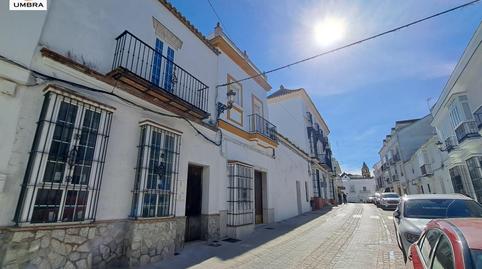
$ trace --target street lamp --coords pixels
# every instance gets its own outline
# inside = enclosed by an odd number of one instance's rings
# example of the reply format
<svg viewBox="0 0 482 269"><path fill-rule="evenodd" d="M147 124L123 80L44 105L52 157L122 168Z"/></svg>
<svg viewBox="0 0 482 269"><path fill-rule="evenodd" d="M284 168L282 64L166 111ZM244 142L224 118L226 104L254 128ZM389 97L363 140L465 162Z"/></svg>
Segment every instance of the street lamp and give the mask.
<svg viewBox="0 0 482 269"><path fill-rule="evenodd" d="M234 96L237 94L231 88L227 93L227 102L228 103L224 104L220 102L217 103L217 118L219 118L222 113L227 110L231 109L233 106L234 100Z"/></svg>

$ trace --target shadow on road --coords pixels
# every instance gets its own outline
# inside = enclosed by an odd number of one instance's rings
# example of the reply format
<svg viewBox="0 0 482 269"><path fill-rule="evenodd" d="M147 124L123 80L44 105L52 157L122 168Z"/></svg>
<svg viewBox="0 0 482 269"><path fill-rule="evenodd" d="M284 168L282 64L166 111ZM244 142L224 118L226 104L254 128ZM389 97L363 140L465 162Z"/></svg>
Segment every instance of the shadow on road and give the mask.
<svg viewBox="0 0 482 269"><path fill-rule="evenodd" d="M256 225L255 231L242 240L232 243L220 240L216 242L198 241L186 243L183 250L177 255L160 262L144 266L141 268L187 268L199 264L212 258L225 261L234 258L277 238L299 227L308 223L329 212L334 208L328 206L316 211L311 211L286 220L270 224L264 224Z"/></svg>

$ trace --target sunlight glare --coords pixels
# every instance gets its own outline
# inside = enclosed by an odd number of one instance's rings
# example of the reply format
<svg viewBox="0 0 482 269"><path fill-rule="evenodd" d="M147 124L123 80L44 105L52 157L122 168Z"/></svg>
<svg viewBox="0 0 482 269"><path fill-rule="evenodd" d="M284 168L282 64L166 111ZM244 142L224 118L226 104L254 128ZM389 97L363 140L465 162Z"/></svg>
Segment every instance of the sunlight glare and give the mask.
<svg viewBox="0 0 482 269"><path fill-rule="evenodd" d="M313 30L315 41L319 44L323 46L328 46L333 44L339 41L344 38L345 32L345 23L343 19L334 17L328 17L323 20L315 24Z"/></svg>

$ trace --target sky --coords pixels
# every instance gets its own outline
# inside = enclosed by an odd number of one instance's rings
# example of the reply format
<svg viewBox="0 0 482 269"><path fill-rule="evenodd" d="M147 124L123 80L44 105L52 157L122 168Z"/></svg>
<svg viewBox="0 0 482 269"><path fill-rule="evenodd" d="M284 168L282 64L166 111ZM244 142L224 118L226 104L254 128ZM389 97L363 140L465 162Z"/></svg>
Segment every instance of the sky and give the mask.
<svg viewBox="0 0 482 269"><path fill-rule="evenodd" d="M383 139L398 120L421 118L429 113L429 107L434 104L473 34L482 20L482 2L472 5L396 32L281 71L269 74L268 78L274 92L281 84L286 88L305 88L330 128L330 140L334 155L345 172L360 173L362 163L366 162L370 168L379 160L378 152L381 148ZM241 50L246 50L250 58L260 70L265 71L304 58L314 55L459 5L470 0L407 0L401 1L371 0L210 0L220 17L223 29ZM205 35L211 34L218 19L210 7L208 0L170 0L172 4L179 10ZM337 18L345 23L345 36L336 43L328 46L320 44L313 33L314 26L328 17Z"/></svg>

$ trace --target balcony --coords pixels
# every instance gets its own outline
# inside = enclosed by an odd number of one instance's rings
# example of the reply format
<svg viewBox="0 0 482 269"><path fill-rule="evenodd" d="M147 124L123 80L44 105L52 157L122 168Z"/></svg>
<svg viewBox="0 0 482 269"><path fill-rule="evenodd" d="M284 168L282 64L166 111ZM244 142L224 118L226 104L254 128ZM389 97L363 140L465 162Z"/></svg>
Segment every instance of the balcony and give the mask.
<svg viewBox="0 0 482 269"><path fill-rule="evenodd" d="M249 124L249 128L250 133L256 133L261 135L275 142L277 141L276 130L276 126L271 123L261 116L257 114L252 114L248 116Z"/></svg>
<svg viewBox="0 0 482 269"><path fill-rule="evenodd" d="M387 163L383 163L381 167L382 171L386 171L389 170L389 164Z"/></svg>
<svg viewBox="0 0 482 269"><path fill-rule="evenodd" d="M326 153L321 153L316 156L316 157L325 168L331 171L332 168L331 155Z"/></svg>
<svg viewBox="0 0 482 269"><path fill-rule="evenodd" d="M474 117L477 124L479 130L482 129L482 107L481 107L474 113Z"/></svg>
<svg viewBox="0 0 482 269"><path fill-rule="evenodd" d="M467 138L475 137L479 137L480 135L478 131L478 127L476 122L474 121L468 121L461 123L455 130L457 141L460 143L466 139Z"/></svg>
<svg viewBox="0 0 482 269"><path fill-rule="evenodd" d="M125 31L116 38L116 45L112 69L107 75L125 84L135 95L153 100L172 112L185 115L199 119L203 119L209 117L208 108L208 95L209 87L177 64L170 58L164 56L161 51L155 49L132 34L127 31Z"/></svg>
<svg viewBox="0 0 482 269"><path fill-rule="evenodd" d="M420 167L422 176L429 176L433 174L433 170L432 169L431 164L425 164Z"/></svg>

